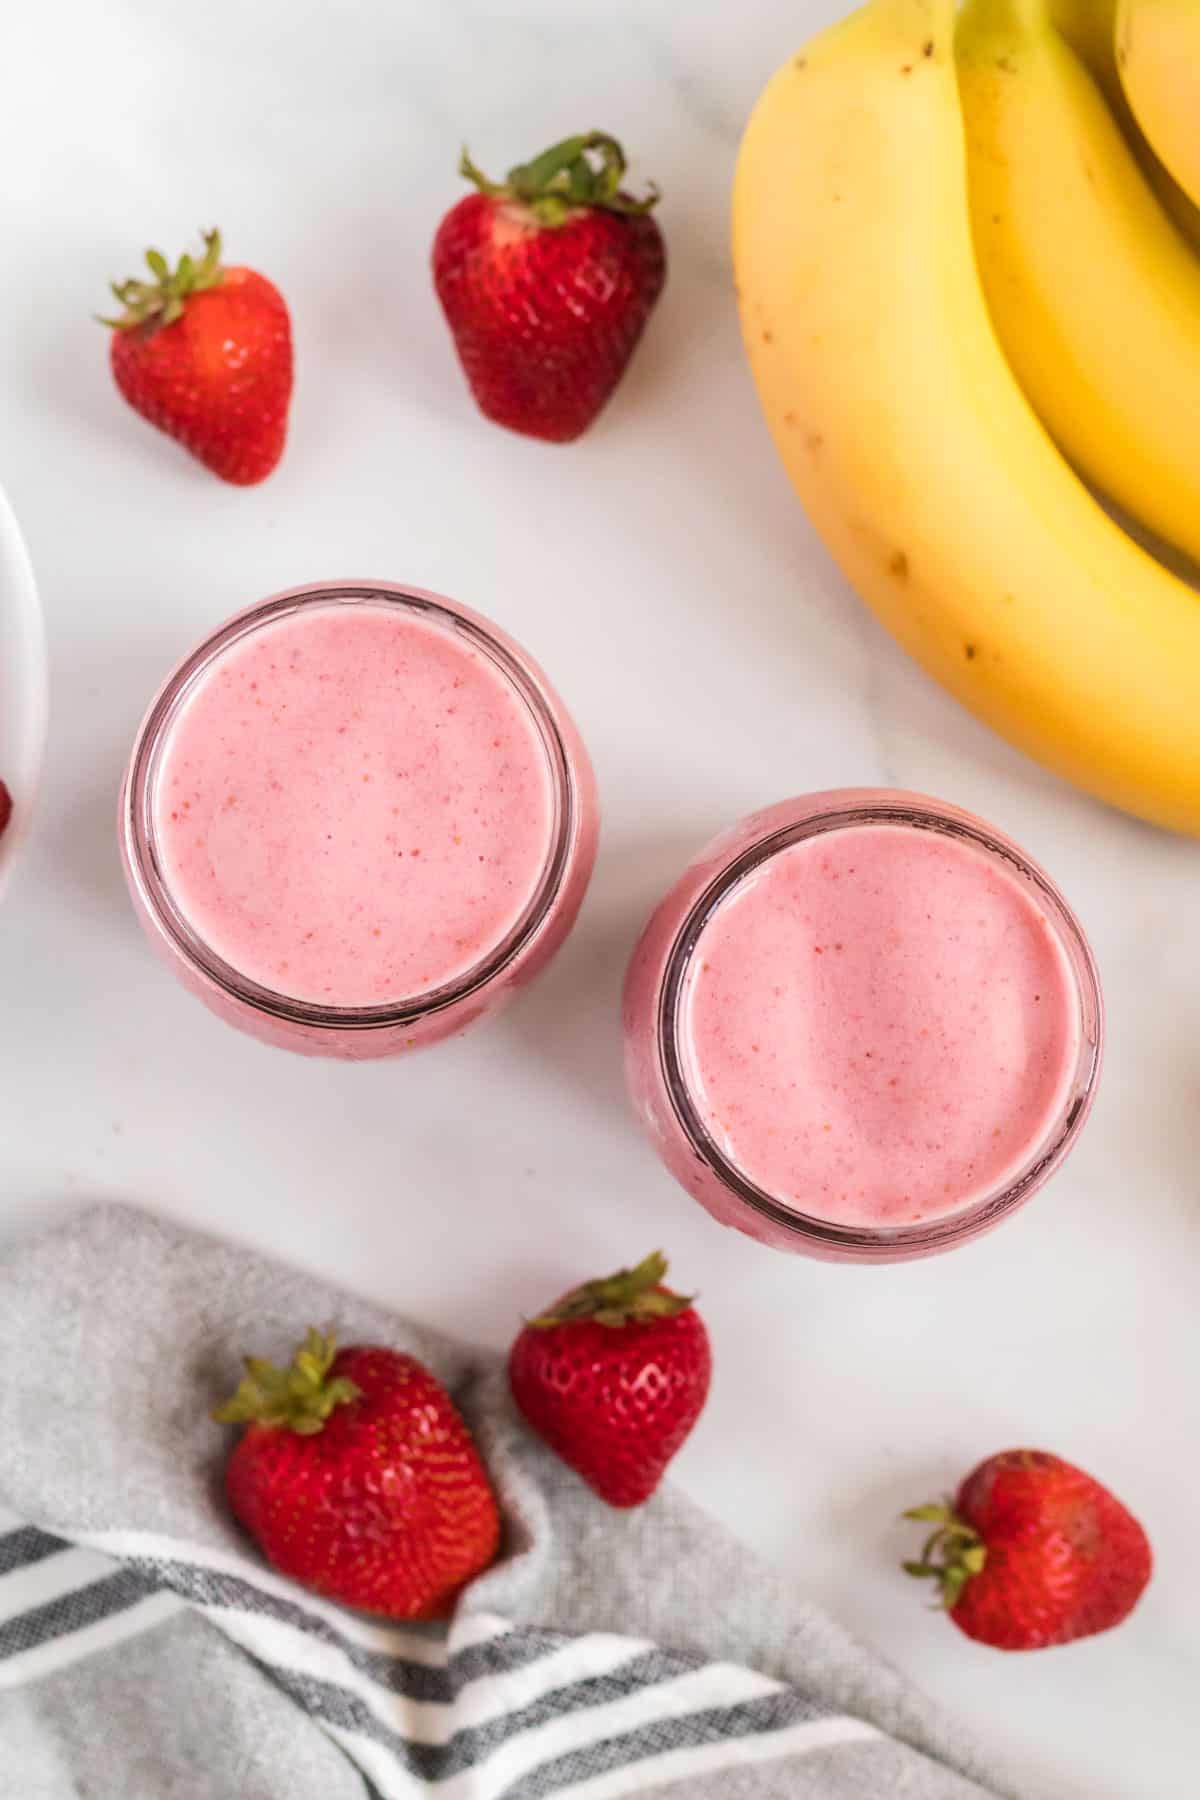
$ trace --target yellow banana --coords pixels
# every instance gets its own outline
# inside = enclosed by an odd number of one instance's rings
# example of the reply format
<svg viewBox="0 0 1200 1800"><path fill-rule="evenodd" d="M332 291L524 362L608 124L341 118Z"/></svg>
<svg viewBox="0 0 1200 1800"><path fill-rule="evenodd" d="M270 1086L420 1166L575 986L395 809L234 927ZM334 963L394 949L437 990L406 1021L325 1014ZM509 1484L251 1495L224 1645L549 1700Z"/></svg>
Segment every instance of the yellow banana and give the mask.
<svg viewBox="0 0 1200 1800"><path fill-rule="evenodd" d="M968 0L955 34L959 85L966 134L972 228L982 283L1002 346L1029 399L1065 453L1086 476L1144 524L1200 561L1200 268L1153 195L1090 75L1048 20L1046 0Z"/></svg>
<svg viewBox="0 0 1200 1800"><path fill-rule="evenodd" d="M1194 202L1200 202L1200 0L1119 0L1115 31L1116 61L1125 94L1141 128L1162 162Z"/></svg>
<svg viewBox="0 0 1200 1800"><path fill-rule="evenodd" d="M972 252L963 135L953 56L955 0L874 0L817 38L778 71L756 106L740 150L734 193L734 250L744 337L771 432L814 522L851 581L906 648L967 705L1024 749L1095 794L1161 824L1200 835L1200 596L1150 558L1109 519L1055 449L1008 368L990 323Z"/></svg>
<svg viewBox="0 0 1200 1800"><path fill-rule="evenodd" d="M1143 132L1125 94L1116 61L1117 0L1049 0L1052 22L1088 67L1101 88L1144 173L1167 212L1194 249L1200 250L1200 208L1156 155ZM1180 0L1184 8L1196 0Z"/></svg>
<svg viewBox="0 0 1200 1800"><path fill-rule="evenodd" d="M1114 39L1117 0L1050 0L1051 21L1089 68L1110 99L1121 92L1115 64Z"/></svg>

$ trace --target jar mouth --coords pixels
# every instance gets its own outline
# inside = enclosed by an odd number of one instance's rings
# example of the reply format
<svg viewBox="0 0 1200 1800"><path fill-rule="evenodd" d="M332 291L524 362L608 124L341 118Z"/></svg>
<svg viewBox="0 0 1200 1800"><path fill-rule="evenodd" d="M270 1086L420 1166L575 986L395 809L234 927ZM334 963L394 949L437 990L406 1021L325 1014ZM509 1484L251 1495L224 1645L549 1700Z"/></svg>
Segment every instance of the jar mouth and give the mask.
<svg viewBox="0 0 1200 1800"><path fill-rule="evenodd" d="M853 1253L857 1260L889 1261L945 1249L997 1222L1035 1191L1070 1150L1093 1103L1103 1054L1103 1004L1098 972L1091 949L1067 901L1049 877L1010 843L955 809L920 803L915 798L901 802L847 802L765 833L726 865L700 893L676 933L667 958L658 1004L657 1049L665 1089L677 1122L694 1154L736 1198L779 1229L829 1251ZM887 824L944 835L985 853L1036 894L1056 932L1070 970L1078 1010L1079 1052L1063 1102L1039 1143L1020 1168L995 1187L953 1211L921 1221L896 1225L845 1224L804 1212L757 1185L730 1159L704 1123L688 1081L682 1018L689 968L702 933L733 889L778 853L806 840L842 829Z"/></svg>
<svg viewBox="0 0 1200 1800"><path fill-rule="evenodd" d="M170 675L153 702L135 741L122 804L122 830L128 870L146 914L173 950L231 999L289 1023L347 1031L403 1027L471 998L505 973L542 929L562 889L578 827L579 801L572 767L558 722L535 676L514 650L498 639L481 619L432 595L382 582L311 585L286 591L235 616L204 641ZM303 1000L257 982L224 959L193 927L173 895L160 858L155 812L158 777L174 724L210 668L235 644L268 624L310 608L340 605L388 608L418 616L463 639L501 673L526 710L546 760L552 804L546 856L529 900L509 931L467 970L427 990L372 1005L340 1006Z"/></svg>

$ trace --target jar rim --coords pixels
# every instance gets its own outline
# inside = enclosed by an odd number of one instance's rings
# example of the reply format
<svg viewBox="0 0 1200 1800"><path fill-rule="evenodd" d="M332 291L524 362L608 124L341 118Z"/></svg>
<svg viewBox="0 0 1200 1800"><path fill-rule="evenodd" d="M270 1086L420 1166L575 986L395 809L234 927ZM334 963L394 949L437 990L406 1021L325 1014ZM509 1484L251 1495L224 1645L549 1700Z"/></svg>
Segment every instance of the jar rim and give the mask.
<svg viewBox="0 0 1200 1800"><path fill-rule="evenodd" d="M122 835L128 868L144 913L172 950L229 999L287 1023L341 1031L383 1030L415 1023L469 999L497 980L524 952L548 919L563 887L578 826L580 806L573 767L553 705L536 668L519 647L478 614L432 593L379 580L310 584L287 590L238 612L203 640L165 679L140 726L131 756L122 799ZM344 1007L298 999L249 978L217 953L193 927L174 898L162 868L154 813L157 779L171 731L185 705L211 668L233 645L274 621L313 608L342 605L389 607L420 616L462 638L492 663L527 710L546 761L553 801L546 856L526 906L504 937L466 971L430 989L376 1005Z"/></svg>
<svg viewBox="0 0 1200 1800"><path fill-rule="evenodd" d="M826 804L790 823L765 830L724 865L696 897L671 941L660 986L656 1025L657 1053L666 1096L691 1151L733 1195L775 1227L828 1252L852 1253L857 1259L887 1261L946 1249L1001 1220L1040 1187L1073 1146L1093 1103L1103 1057L1104 1009L1098 970L1089 943L1069 903L1045 871L1002 834L954 806L908 794L889 800L863 800L850 793L842 803ZM1016 1172L977 1199L941 1216L915 1223L881 1226L839 1224L789 1205L753 1182L725 1153L704 1124L689 1087L681 1041L681 1016L688 971L701 935L721 905L742 881L781 851L824 833L867 825L894 825L946 835L984 852L1037 893L1053 925L1069 969L1079 1011L1079 1052L1072 1080L1060 1108L1033 1152Z"/></svg>

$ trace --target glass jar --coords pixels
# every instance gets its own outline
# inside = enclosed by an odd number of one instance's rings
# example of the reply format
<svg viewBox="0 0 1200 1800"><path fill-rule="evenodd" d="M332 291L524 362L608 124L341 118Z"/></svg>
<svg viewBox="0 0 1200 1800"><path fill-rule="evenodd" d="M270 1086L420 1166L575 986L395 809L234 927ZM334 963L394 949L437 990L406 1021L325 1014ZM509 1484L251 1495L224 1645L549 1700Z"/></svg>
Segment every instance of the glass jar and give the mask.
<svg viewBox="0 0 1200 1800"><path fill-rule="evenodd" d="M360 1060L392 1055L439 1041L490 1013L552 958L576 919L595 860L599 811L591 763L572 719L535 662L497 627L447 599L384 582L347 582L292 589L251 608L219 628L169 675L137 734L120 802L120 840L132 901L150 940L186 987L223 1019L267 1043L306 1053Z"/></svg>
<svg viewBox="0 0 1200 1800"><path fill-rule="evenodd" d="M1050 878L1007 837L958 808L903 791L841 790L792 799L747 818L706 847L663 900L634 950L623 997L627 1077L634 1106L667 1168L719 1221L777 1248L837 1261L892 1262L945 1251L995 1226L1040 1188L1075 1143L1093 1102L1102 1056L1103 1010L1096 964L1078 921Z"/></svg>

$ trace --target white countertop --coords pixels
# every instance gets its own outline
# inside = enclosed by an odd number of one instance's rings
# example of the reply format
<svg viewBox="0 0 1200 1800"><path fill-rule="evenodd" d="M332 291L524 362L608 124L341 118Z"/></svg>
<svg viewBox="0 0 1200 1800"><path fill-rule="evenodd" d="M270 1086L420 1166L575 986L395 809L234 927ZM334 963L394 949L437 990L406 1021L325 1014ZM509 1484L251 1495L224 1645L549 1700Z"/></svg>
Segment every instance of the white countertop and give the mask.
<svg viewBox="0 0 1200 1800"><path fill-rule="evenodd" d="M504 1345L519 1314L571 1281L664 1245L680 1283L699 1289L717 1353L714 1394L676 1469L688 1490L1014 1760L1037 1800L1146 1800L1196 1791L1194 1709L1200 1666L1194 1519L1200 1448L1197 1354L1200 849L1102 809L1024 761L931 685L869 619L825 555L774 460L739 347L726 251L727 195L738 132L761 82L835 7L830 1L512 0L206 0L41 0L6 17L0 100L8 218L0 296L0 472L25 527L49 615L53 733L39 821L3 914L0 1231L100 1196L126 1198L274 1251L434 1323ZM968 805L1008 830L1053 871L1091 931L1110 1001L1109 1063L1090 1129L1054 1184L998 1233L945 1259L871 1271L773 1255L718 1227L676 1187L640 1136L622 1093L616 999L625 959L652 902L707 835L752 808L800 790L855 783L907 785ZM278 588L320 577L376 575L444 591L495 617L530 646L572 705L598 766L606 824L596 879L574 937L544 979L495 1024L410 1062L329 1066L266 1050L215 1021L152 960L126 903L112 829L117 783L140 712L167 666L223 615ZM483 422L468 400L426 273L431 232L454 198L459 144L496 172L571 130L612 129L663 188L670 285L619 397L594 433L566 450L516 439ZM1104 1477L1148 1526L1161 1571L1133 1619L1111 1635L1044 1655L1008 1657L970 1645L895 1567L912 1542L896 1513L946 1487L985 1453L1021 1442L1058 1451ZM292 439L282 469L258 491L225 487L127 412L110 384L104 333L88 319L150 241L176 256L208 224L287 292L299 347Z"/></svg>

